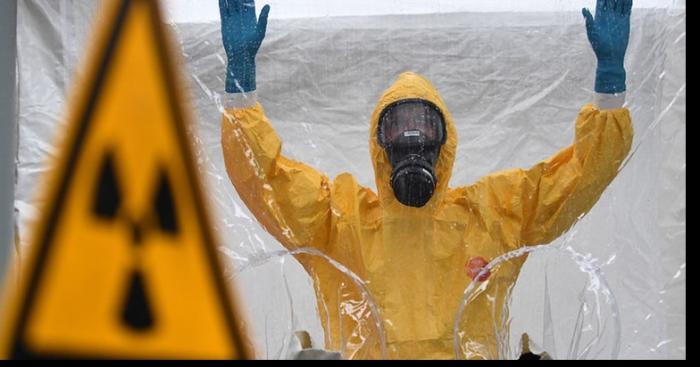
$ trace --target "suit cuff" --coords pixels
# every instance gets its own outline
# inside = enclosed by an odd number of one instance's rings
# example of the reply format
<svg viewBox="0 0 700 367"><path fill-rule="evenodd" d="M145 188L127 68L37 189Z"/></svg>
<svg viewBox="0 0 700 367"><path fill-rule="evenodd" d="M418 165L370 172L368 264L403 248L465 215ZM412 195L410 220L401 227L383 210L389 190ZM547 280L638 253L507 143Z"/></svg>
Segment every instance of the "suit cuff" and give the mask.
<svg viewBox="0 0 700 367"><path fill-rule="evenodd" d="M224 109L243 109L253 107L257 102L257 95L256 91L249 91L251 92L239 93L226 93L223 99Z"/></svg>
<svg viewBox="0 0 700 367"><path fill-rule="evenodd" d="M595 93L593 103L601 110L614 109L618 109L623 107L625 103L626 99L626 92L619 93L612 94L600 93Z"/></svg>

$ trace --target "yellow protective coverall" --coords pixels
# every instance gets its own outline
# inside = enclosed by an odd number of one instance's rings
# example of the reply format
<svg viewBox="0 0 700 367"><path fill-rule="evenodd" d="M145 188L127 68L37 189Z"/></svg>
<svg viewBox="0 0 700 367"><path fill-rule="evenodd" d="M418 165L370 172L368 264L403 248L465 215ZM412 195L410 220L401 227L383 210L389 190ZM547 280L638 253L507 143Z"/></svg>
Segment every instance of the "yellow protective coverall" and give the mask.
<svg viewBox="0 0 700 367"><path fill-rule="evenodd" d="M452 118L438 93L428 80L414 73L404 73L382 96L372 116L369 140L378 193L359 185L352 175L344 173L331 180L311 167L281 155L281 141L268 121L260 104L247 108L227 109L222 122L222 144L228 174L241 198L264 227L287 248L315 247L346 266L364 280L377 304L385 332L388 357L404 359L453 359L453 324L464 290L471 280L465 270L465 263L478 256L488 260L523 246L549 243L570 227L579 216L591 208L615 176L632 143L633 130L628 109L600 110L591 104L582 107L577 119L574 144L528 169L511 169L491 174L470 185L454 188L448 186L455 158L457 135ZM380 112L389 104L407 98L419 98L432 102L443 111L447 126L447 139L436 165L437 189L428 204L421 208L403 206L394 197L390 183L391 165L385 152L378 144L376 134ZM368 314L354 311L352 307L361 297L337 271L330 271L322 259L300 256L299 260L314 281L319 310L326 335L326 349L339 350L341 342L350 345L364 337L347 325ZM504 317L483 300L471 305L469 322L461 327L470 342L469 358L497 358L493 319ZM500 308L525 259L521 258L503 265L490 279L490 298ZM346 358L379 358L378 349L346 351ZM362 332L370 335L376 329L366 328Z"/></svg>

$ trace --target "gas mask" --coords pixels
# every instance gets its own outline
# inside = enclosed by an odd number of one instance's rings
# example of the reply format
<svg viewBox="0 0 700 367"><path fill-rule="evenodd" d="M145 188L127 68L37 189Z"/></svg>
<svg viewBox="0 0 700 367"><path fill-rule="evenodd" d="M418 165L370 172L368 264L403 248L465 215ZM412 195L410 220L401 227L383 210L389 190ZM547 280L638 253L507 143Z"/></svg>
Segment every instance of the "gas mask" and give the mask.
<svg viewBox="0 0 700 367"><path fill-rule="evenodd" d="M396 199L404 205L419 208L424 206L432 197L436 188L438 178L435 173L435 166L439 157L440 150L446 139L446 129L442 113L433 103L418 99L410 99L396 102L386 107L380 117L378 129L378 138L380 146L385 150L392 166L391 185Z"/></svg>

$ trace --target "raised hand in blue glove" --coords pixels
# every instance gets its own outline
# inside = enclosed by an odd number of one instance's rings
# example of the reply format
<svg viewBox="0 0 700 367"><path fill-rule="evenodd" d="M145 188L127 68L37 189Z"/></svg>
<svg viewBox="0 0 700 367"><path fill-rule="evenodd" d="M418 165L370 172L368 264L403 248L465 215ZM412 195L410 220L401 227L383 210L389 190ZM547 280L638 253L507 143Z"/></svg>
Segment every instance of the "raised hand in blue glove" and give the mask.
<svg viewBox="0 0 700 367"><path fill-rule="evenodd" d="M586 23L588 38L597 57L598 61L596 75L595 92L610 94L624 92L626 88L626 73L624 67L624 59L629 40L630 28L630 18L633 0L597 0L595 18L591 14L589 10L584 8L583 13Z"/></svg>
<svg viewBox="0 0 700 367"><path fill-rule="evenodd" d="M242 93L256 90L256 71L255 58L266 33L268 14L270 9L270 5L265 5L262 10L259 19L256 19L255 0L219 0L221 19L222 38L228 61L226 80L226 93Z"/></svg>

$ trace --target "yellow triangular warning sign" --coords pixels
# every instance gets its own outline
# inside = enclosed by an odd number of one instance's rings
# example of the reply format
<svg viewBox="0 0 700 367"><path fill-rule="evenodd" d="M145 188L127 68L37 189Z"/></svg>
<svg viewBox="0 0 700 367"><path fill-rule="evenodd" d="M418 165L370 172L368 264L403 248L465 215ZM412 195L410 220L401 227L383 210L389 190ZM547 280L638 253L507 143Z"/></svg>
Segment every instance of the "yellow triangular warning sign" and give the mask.
<svg viewBox="0 0 700 367"><path fill-rule="evenodd" d="M153 0L110 0L83 83L79 90L69 117L69 132L61 150L41 220L33 238L30 258L3 329L3 350L9 358L182 358L229 359L252 357L246 346L218 261L187 133L186 114L179 94L174 61L161 19L158 2Z"/></svg>

